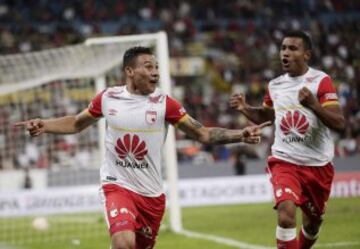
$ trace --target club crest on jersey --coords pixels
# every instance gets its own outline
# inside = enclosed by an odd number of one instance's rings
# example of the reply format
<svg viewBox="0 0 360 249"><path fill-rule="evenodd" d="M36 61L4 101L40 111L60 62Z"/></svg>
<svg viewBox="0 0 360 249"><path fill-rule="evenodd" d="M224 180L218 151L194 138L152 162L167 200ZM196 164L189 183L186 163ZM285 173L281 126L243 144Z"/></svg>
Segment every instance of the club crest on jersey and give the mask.
<svg viewBox="0 0 360 249"><path fill-rule="evenodd" d="M154 124L156 122L157 118L157 112L155 111L146 111L145 115L145 119L148 124Z"/></svg>

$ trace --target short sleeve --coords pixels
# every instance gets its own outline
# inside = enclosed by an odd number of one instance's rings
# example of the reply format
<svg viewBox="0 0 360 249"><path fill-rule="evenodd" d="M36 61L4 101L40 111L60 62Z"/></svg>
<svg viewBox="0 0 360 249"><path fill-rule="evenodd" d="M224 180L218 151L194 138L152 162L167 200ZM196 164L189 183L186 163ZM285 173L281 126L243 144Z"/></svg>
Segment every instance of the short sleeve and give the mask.
<svg viewBox="0 0 360 249"><path fill-rule="evenodd" d="M269 88L267 87L265 95L263 99L263 106L266 107L272 108L273 106L273 102L270 95L269 90Z"/></svg>
<svg viewBox="0 0 360 249"><path fill-rule="evenodd" d="M91 115L96 118L99 118L103 116L102 111L102 97L105 91L104 89L103 91L97 94L91 101L88 107L88 110Z"/></svg>
<svg viewBox="0 0 360 249"><path fill-rule="evenodd" d="M178 121L186 115L186 111L182 105L174 99L168 96L166 96L166 109L165 120L170 123L172 124L176 124Z"/></svg>
<svg viewBox="0 0 360 249"><path fill-rule="evenodd" d="M322 106L335 105L339 105L338 98L335 87L334 86L330 77L326 76L321 81L318 88L317 95L318 99Z"/></svg>

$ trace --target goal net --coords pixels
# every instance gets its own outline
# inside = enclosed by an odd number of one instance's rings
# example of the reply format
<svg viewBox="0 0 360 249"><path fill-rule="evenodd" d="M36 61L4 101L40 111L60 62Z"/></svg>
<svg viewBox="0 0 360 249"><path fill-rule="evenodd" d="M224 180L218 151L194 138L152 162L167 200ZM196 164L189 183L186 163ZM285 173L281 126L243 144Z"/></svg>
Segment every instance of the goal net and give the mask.
<svg viewBox="0 0 360 249"><path fill-rule="evenodd" d="M86 243L87 239L107 235L98 194L99 180L99 169L104 151L105 120L101 120L95 125L76 135L54 135L48 134L32 139L25 131L12 126L16 122L38 117L46 118L74 114L86 108L95 94L108 86L121 84L123 80L121 65L123 54L130 47L139 45L152 47L158 59L160 74L160 86L166 94L171 92L167 38L164 32L159 33L116 37L92 38L82 44L37 52L4 56L0 56L0 248L42 248L40 245L46 240L56 243L68 243L75 245ZM177 179L177 166L174 130L169 126L164 155L164 173L166 181L169 226L175 233L182 230L180 208L178 202ZM94 248L105 248L103 244Z"/></svg>

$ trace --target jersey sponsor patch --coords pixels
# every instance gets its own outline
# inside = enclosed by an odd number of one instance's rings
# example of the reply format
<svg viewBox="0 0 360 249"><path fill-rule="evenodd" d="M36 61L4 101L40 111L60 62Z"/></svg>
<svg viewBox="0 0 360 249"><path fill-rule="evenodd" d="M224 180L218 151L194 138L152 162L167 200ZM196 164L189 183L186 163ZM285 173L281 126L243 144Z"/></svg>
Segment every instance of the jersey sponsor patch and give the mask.
<svg viewBox="0 0 360 249"><path fill-rule="evenodd" d="M145 141L141 141L138 135L134 134L132 137L130 134L125 134L123 137L118 139L115 148L116 152L117 152L120 159L124 159L129 156L133 157L137 160L140 161L144 160L144 158L147 154L148 152Z"/></svg>
<svg viewBox="0 0 360 249"><path fill-rule="evenodd" d="M285 116L281 119L280 128L284 135L288 135L289 133L302 134L302 135L306 133L309 127L309 123L305 115L302 114L298 111L293 111L295 112L288 111Z"/></svg>
<svg viewBox="0 0 360 249"><path fill-rule="evenodd" d="M324 94L324 99L327 100L337 100L338 98L337 94L335 93L328 93Z"/></svg>

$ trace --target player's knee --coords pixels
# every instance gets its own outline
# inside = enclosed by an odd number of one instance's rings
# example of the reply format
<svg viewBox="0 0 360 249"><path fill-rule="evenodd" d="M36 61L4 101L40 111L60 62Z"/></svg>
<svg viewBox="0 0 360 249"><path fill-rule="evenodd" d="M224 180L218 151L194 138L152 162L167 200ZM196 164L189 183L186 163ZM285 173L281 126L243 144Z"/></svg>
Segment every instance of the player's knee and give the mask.
<svg viewBox="0 0 360 249"><path fill-rule="evenodd" d="M130 234L126 232L122 232L113 235L112 238L111 245L112 243L111 249L135 249L135 238L133 234Z"/></svg>
<svg viewBox="0 0 360 249"><path fill-rule="evenodd" d="M296 226L296 219L294 217L290 216L286 213L279 213L278 221L278 225L283 228L292 228Z"/></svg>
<svg viewBox="0 0 360 249"><path fill-rule="evenodd" d="M303 215L303 222L302 226L304 231L308 234L312 236L314 236L318 234L320 229L320 227L323 221L322 218L316 219L310 219L307 215Z"/></svg>
<svg viewBox="0 0 360 249"><path fill-rule="evenodd" d="M306 233L312 236L316 236L319 232L321 224L321 222L317 222L319 223L312 223L305 225L303 225L303 229L304 229Z"/></svg>
<svg viewBox="0 0 360 249"><path fill-rule="evenodd" d="M296 226L296 207L294 203L287 201L286 202L280 203L278 207L278 225L283 228L292 228Z"/></svg>

